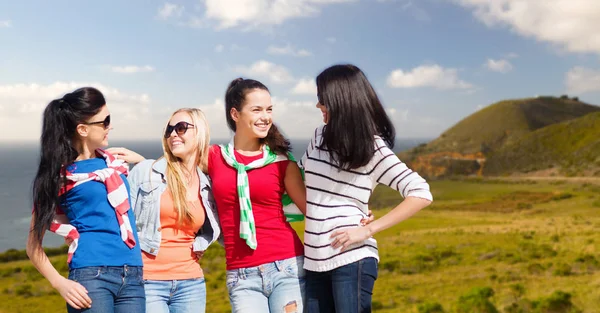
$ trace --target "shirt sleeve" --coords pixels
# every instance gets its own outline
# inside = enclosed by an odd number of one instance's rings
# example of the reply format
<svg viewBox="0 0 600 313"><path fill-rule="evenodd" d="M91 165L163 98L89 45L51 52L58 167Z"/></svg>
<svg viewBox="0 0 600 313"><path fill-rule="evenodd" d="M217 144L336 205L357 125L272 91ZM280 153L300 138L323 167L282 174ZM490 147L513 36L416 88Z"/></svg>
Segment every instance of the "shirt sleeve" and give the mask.
<svg viewBox="0 0 600 313"><path fill-rule="evenodd" d="M406 164L402 162L392 150L388 148L384 141L379 137L377 137L374 157L373 162L374 166L370 174L373 179L379 184L384 184L400 192L403 197L414 197L426 199L432 201L433 199L429 185L420 175L409 168Z"/></svg>

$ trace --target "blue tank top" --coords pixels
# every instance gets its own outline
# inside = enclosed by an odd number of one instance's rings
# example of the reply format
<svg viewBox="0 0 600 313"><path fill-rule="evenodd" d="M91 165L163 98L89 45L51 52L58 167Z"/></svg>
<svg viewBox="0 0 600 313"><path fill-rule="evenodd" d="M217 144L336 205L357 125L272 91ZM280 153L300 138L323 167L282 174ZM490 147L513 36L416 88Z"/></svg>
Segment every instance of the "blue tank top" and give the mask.
<svg viewBox="0 0 600 313"><path fill-rule="evenodd" d="M121 238L120 231L115 211L108 201L106 188L103 182L96 181L89 181L73 188L61 199L61 207L73 226L77 229L80 235L79 244L70 264L70 268L79 268L93 266L142 266L141 252L136 229L135 216L132 207L128 212L129 217L136 243L133 248L129 248ZM76 162L68 167L68 171L75 173L88 173L107 167L104 158L93 158ZM121 175L129 193L129 185L125 175Z"/></svg>

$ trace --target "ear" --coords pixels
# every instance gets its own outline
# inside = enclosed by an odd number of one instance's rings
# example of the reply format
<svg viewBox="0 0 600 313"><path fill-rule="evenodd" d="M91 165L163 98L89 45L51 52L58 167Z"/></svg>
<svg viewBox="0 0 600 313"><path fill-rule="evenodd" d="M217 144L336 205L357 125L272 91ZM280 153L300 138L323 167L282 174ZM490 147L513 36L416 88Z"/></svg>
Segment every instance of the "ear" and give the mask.
<svg viewBox="0 0 600 313"><path fill-rule="evenodd" d="M84 138L88 136L89 130L89 129L88 125L80 124L78 124L76 130L79 135L80 136Z"/></svg>
<svg viewBox="0 0 600 313"><path fill-rule="evenodd" d="M231 118L236 122L238 122L239 118L239 116L240 112L235 108L231 108L230 113Z"/></svg>

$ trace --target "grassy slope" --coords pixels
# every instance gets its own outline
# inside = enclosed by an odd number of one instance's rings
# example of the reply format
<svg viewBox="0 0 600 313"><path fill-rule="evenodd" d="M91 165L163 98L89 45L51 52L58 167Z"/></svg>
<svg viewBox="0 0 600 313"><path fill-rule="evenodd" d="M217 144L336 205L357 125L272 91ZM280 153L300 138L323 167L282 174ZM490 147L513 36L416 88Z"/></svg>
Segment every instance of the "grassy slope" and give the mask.
<svg viewBox="0 0 600 313"><path fill-rule="evenodd" d="M486 107L467 117L446 131L439 137L422 148L422 152L445 152L450 151L459 152L463 154L481 152L483 147L494 150L506 143L512 142L531 131L556 123L579 117L593 112L600 111L600 107L590 105L586 103L549 97L509 100L499 102Z"/></svg>
<svg viewBox="0 0 600 313"><path fill-rule="evenodd" d="M503 146L488 159L485 166L485 174L498 175L511 171L529 172L554 167L562 167L567 174L581 175L588 167L600 168L600 111L576 119L542 128L526 135L516 142Z"/></svg>
<svg viewBox="0 0 600 313"><path fill-rule="evenodd" d="M490 286L495 292L492 301L500 311L516 297L512 285L519 284L525 288L524 298L536 299L550 295L553 291L560 290L571 293L573 303L585 312L600 312L600 240L597 235L600 225L600 186L587 183L552 182L524 183L481 180L432 182L435 203L412 219L376 235L379 242L381 258L379 274L374 293L374 312L417 312L418 305L425 301L439 302L448 313L457 309L458 298L474 287ZM64 302L36 272L26 260L0 264L0 312L64 312ZM206 274L208 294L208 312L229 312L228 296L225 287L223 250L218 246L212 246L201 261ZM382 207L390 207L399 201L398 193L385 187L376 189L373 202ZM52 258L65 271L63 256ZM577 257L590 255L585 262L577 262ZM381 217L387 210L375 210L376 216ZM302 223L294 226L301 234Z"/></svg>

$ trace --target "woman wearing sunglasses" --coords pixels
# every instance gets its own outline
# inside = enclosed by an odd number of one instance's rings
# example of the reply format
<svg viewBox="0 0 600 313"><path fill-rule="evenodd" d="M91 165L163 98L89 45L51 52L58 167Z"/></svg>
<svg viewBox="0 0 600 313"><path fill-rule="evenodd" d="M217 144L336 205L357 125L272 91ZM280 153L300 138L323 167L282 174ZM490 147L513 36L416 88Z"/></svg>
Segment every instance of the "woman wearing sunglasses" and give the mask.
<svg viewBox="0 0 600 313"><path fill-rule="evenodd" d="M306 174L307 198L307 210L304 239L305 243L306 292L308 312L323 313L342 312L346 313L371 312L371 296L377 275L378 251L377 242L372 236L376 233L400 223L431 203L432 197L427 182L401 162L392 150L395 136L394 128L370 83L360 69L352 65L335 65L325 70L316 78L318 102L316 106L321 110L325 125L316 129L310 144L300 163ZM369 199L376 184L384 184L397 190L405 199L387 214L365 226L360 226L360 220L367 215Z"/></svg>
<svg viewBox="0 0 600 313"><path fill-rule="evenodd" d="M207 169L208 151L210 137L208 124L202 111L198 109L180 109L172 114L166 126L162 142L164 156L157 160L146 160L139 163L132 169L129 180L131 186L132 202L137 220L137 229L143 254L145 288L147 312L152 313L193 313L205 312L206 302L206 287L202 270L198 262L199 256L221 235L209 180L205 173ZM121 148L108 149L129 161L140 161L144 158L129 150Z"/></svg>
<svg viewBox="0 0 600 313"><path fill-rule="evenodd" d="M44 110L41 140L41 151L39 167L33 184L33 211L27 247L27 253L33 264L67 302L67 312L129 312L140 313L145 312L145 297L142 276L142 261L138 237L134 229L136 220L130 205L127 180L127 167L101 148L107 146L110 127L110 115L105 99L100 91L88 87L76 90L50 102ZM71 242L68 253L69 271L68 279L60 275L49 260L42 247L42 242L46 229L65 237Z"/></svg>

